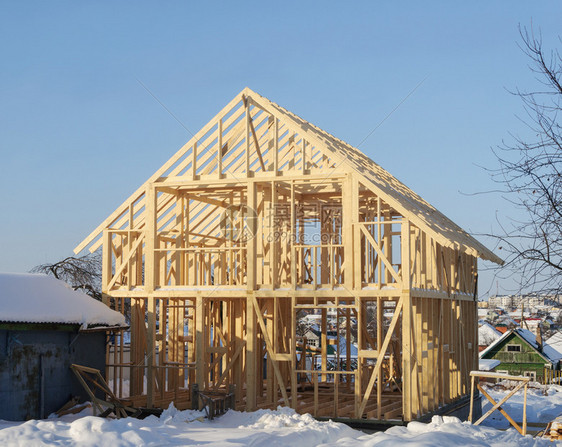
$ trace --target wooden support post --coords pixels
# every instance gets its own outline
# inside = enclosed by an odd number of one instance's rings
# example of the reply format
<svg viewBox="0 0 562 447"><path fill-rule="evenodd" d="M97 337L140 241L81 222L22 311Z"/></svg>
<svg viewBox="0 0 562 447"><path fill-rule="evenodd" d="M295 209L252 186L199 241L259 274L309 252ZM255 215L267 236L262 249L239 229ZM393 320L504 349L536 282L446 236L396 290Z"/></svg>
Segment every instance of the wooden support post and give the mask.
<svg viewBox="0 0 562 447"><path fill-rule="evenodd" d="M250 176L250 122L251 118L250 113L250 106L249 102L247 98L244 99L245 109L245 168L247 176Z"/></svg>
<svg viewBox="0 0 562 447"><path fill-rule="evenodd" d="M296 301L296 297L293 295L291 298L291 332L290 336L291 364L292 369L291 372L291 406L293 409L297 409L298 399L298 390L297 375L296 371L297 367L296 340L296 320L297 316ZM306 352L306 346L303 344L301 356L304 356Z"/></svg>
<svg viewBox="0 0 562 447"><path fill-rule="evenodd" d="M205 350L207 343L205 332L205 302L201 292L197 292L195 303L195 357L196 365L195 380L198 385L200 390L204 390L206 381L205 372L206 368L205 367L206 361Z"/></svg>
<svg viewBox="0 0 562 447"><path fill-rule="evenodd" d="M357 357L357 368L355 374L355 390L354 388L355 400L354 417L359 418L360 416L359 411L362 394L362 381L363 359L359 354ZM363 306L362 297L356 297L355 301L356 309L357 342L358 352L365 349L364 343L363 327L364 329Z"/></svg>
<svg viewBox="0 0 562 447"><path fill-rule="evenodd" d="M354 248L358 250L359 244L354 246L353 235L354 222L357 222L358 218L356 215L358 211L357 185L357 181L351 175L347 175L342 183L342 195L343 199L342 208L342 242L344 249L344 279L345 287L349 290L353 289L354 285L354 273L353 258Z"/></svg>
<svg viewBox="0 0 562 447"><path fill-rule="evenodd" d="M154 397L155 368L156 356L156 300L153 294L155 285L157 268L155 247L157 235L157 197L156 190L153 184L149 183L146 190L146 211L147 213L145 235L145 290L148 295L148 305L146 342L147 364L147 407L152 409Z"/></svg>
<svg viewBox="0 0 562 447"><path fill-rule="evenodd" d="M468 419L469 422L472 422L473 418L474 397L475 380L475 376L471 376L471 388L470 403Z"/></svg>
<svg viewBox="0 0 562 447"><path fill-rule="evenodd" d="M269 237L270 243L270 259L271 285L272 289L277 288L279 283L278 279L279 275L279 269L278 267L280 263L279 254L279 247L282 240L279 236L282 229L277 227L278 220L277 216L273 215L271 221ZM271 181L271 204L273 213L277 213L277 207L278 199L276 181Z"/></svg>
<svg viewBox="0 0 562 447"><path fill-rule="evenodd" d="M192 164L191 168L192 174L192 179L195 180L197 179L197 141L193 143L192 154Z"/></svg>
<svg viewBox="0 0 562 447"><path fill-rule="evenodd" d="M380 352L383 342L383 326L384 322L383 317L383 311L384 303L381 297L377 297L377 339L376 343L377 343L376 349ZM377 384L377 419L381 420L382 416L381 408L382 406L382 389L381 382L380 378Z"/></svg>
<svg viewBox="0 0 562 447"><path fill-rule="evenodd" d="M522 431L522 435L525 436L527 431L527 408L526 410L527 404L527 400L528 382L525 382L524 389L524 399L523 410Z"/></svg>
<svg viewBox="0 0 562 447"><path fill-rule="evenodd" d="M361 243L362 240L359 221L360 220L359 211L359 183L354 176L351 180L351 201L350 205L351 219L352 242L353 270L354 274L353 281L354 288L358 290L362 289L363 285L363 278L364 272L362 266L364 257L363 254L363 247ZM345 200L343 190L342 192L342 213L343 211L343 205Z"/></svg>
<svg viewBox="0 0 562 447"><path fill-rule="evenodd" d="M279 168L279 144L278 127L279 125L278 120L275 116L274 118L273 129L273 146L271 149L273 152L273 169L276 175L278 174Z"/></svg>
<svg viewBox="0 0 562 447"><path fill-rule="evenodd" d="M106 227L103 232L103 238L104 240L103 244L102 265L102 300L105 304L109 306L109 295L107 295L109 288L109 284L112 278L112 252L111 248L112 240L112 235Z"/></svg>
<svg viewBox="0 0 562 447"><path fill-rule="evenodd" d="M253 181L248 181L247 200L249 211L247 218L248 233L246 237L247 255L246 263L247 287L250 292L256 289L256 272L257 242L255 236L257 233L257 208L257 202L256 183Z"/></svg>
<svg viewBox="0 0 562 447"><path fill-rule="evenodd" d="M402 313L402 357L403 401L403 417L405 421L411 421L414 413L417 409L412 408L413 391L412 386L412 375L414 362L412 362L413 351L412 340L413 335L412 318L412 301L410 287L410 224L408 219L404 218L402 223L401 232L401 246L402 294L401 292L403 310Z"/></svg>
<svg viewBox="0 0 562 447"><path fill-rule="evenodd" d="M347 372L351 371L351 312L351 308L346 308L345 311L346 331L345 335L346 339L346 370ZM346 373L346 384L349 391L351 379L351 375Z"/></svg>
<svg viewBox="0 0 562 447"><path fill-rule="evenodd" d="M301 140L301 153L302 157L301 158L303 174L304 174L304 171L307 170L308 166L308 162L306 154L306 148L307 144L304 138L304 136Z"/></svg>
<svg viewBox="0 0 562 447"><path fill-rule="evenodd" d="M254 290L256 286L256 259L257 251L255 235L257 228L257 220L254 216L254 211L250 211L251 215L248 216L248 230L249 232L246 244L247 250L246 268L247 286L246 315L246 407L247 411L252 411L256 409L257 401L257 381L262 379L257 377L257 350L258 352L257 337L256 312L261 312L259 308L255 308L256 303L254 295ZM256 202L257 204L256 185L254 181L248 181L247 201L248 207L252 210L257 210Z"/></svg>
<svg viewBox="0 0 562 447"><path fill-rule="evenodd" d="M328 341L327 336L327 309L323 308L321 311L321 367L322 371L327 371L327 345ZM321 382L327 382L327 376L324 372L321 377Z"/></svg>
<svg viewBox="0 0 562 447"><path fill-rule="evenodd" d="M248 296L246 300L246 411L253 411L256 409L257 399L256 391L257 385L256 368L257 370L256 356L257 352L257 339L256 334L257 330L256 319L256 312L260 309L254 309L254 302L253 291L248 291Z"/></svg>
<svg viewBox="0 0 562 447"><path fill-rule="evenodd" d="M219 118L217 125L217 170L219 180L223 177L223 156L222 152L223 148L223 120Z"/></svg>

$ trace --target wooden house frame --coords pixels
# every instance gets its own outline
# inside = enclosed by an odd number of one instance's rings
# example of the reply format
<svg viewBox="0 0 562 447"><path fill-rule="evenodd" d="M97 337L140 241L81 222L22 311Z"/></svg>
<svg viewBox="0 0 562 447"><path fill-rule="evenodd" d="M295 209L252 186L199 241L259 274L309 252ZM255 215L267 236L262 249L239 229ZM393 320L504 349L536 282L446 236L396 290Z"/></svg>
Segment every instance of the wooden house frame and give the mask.
<svg viewBox="0 0 562 447"><path fill-rule="evenodd" d="M105 303L129 315L131 327L130 359L124 358L124 336L116 336L108 360L116 395L123 395L123 378L130 378L130 398L135 405L166 406L172 399L179 408L190 405L188 388L196 382L201 390L218 390L236 384L237 406L249 410L287 405L316 416L413 420L469 395L469 372L477 367L477 257L501 263L500 259L402 183L356 149L246 88L76 247L75 251L103 249L103 292ZM359 354L354 365L348 354L329 361L327 354L328 312L336 317L336 332L349 345L355 337ZM315 313L320 316L321 348L309 347L297 329L299 315Z"/></svg>

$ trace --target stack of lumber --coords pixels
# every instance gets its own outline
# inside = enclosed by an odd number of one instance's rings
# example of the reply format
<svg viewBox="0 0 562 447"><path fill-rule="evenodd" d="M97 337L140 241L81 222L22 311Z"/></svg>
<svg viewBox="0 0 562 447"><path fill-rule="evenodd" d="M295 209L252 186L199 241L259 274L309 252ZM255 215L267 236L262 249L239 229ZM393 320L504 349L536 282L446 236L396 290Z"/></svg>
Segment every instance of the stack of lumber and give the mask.
<svg viewBox="0 0 562 447"><path fill-rule="evenodd" d="M544 433L543 438L547 438L553 441L558 440L562 440L562 414L555 419L549 423Z"/></svg>

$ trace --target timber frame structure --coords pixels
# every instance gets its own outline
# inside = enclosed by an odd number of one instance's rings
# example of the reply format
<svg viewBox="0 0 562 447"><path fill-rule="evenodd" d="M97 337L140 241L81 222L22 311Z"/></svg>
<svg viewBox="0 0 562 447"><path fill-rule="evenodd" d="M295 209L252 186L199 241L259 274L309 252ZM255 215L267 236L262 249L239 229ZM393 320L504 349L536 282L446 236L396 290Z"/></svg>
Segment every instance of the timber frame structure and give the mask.
<svg viewBox="0 0 562 447"><path fill-rule="evenodd" d="M123 333L112 334L108 354L108 372L115 395L128 398L135 406L162 407L173 401L180 408L190 407L190 385L197 384L200 390L225 390L235 383L237 409L275 408L280 404L321 417L412 421L470 394L470 371L477 368L477 257L502 264L499 258L360 151L246 88L76 247L75 252L103 249L103 294L105 303L127 315L130 321L130 347ZM302 316L316 317L320 343L313 347L299 329ZM352 341L358 352L352 357Z"/></svg>

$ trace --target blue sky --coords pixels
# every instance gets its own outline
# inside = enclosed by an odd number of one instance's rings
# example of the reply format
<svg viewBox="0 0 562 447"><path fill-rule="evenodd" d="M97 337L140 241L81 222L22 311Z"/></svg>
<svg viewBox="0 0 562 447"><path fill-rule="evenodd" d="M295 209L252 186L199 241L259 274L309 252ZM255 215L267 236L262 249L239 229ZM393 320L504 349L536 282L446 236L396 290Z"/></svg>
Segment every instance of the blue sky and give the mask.
<svg viewBox="0 0 562 447"><path fill-rule="evenodd" d="M359 148L469 232L480 233L497 229L496 216L517 215L498 195L466 195L496 188L481 166L496 167L492 150L512 133L525 135L520 101L507 90L532 88L537 84L518 45L518 24L540 28L546 47L562 46L559 40L562 6L559 2L409 2L226 2L0 2L0 216L0 271L26 271L39 263L55 261L72 253L72 248L191 137L188 132L145 91L139 81L148 87L194 134L245 85L356 146L425 78L420 86ZM490 273L481 272L480 294L497 287ZM499 282L499 291L512 285L510 281Z"/></svg>

